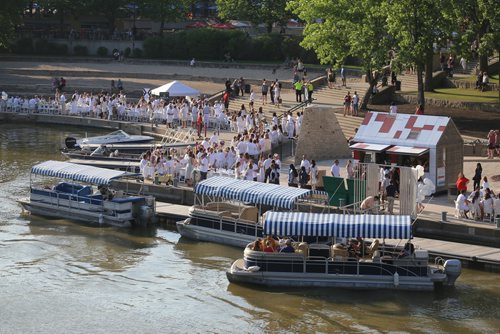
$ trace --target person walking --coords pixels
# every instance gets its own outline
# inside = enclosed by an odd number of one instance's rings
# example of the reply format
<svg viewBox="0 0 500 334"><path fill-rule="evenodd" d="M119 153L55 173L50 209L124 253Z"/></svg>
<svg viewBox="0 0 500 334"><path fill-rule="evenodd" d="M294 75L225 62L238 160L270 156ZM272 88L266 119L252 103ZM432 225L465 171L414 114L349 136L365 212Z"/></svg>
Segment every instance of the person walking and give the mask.
<svg viewBox="0 0 500 334"><path fill-rule="evenodd" d="M473 190L475 190L480 187L480 183L482 176L482 167L480 163L477 163L476 170L475 168L475 173L472 179L473 181Z"/></svg>
<svg viewBox="0 0 500 334"><path fill-rule="evenodd" d="M314 87L311 81L309 81L307 85L308 96L307 99L309 104L313 103L312 102L312 96L314 88Z"/></svg>
<svg viewBox="0 0 500 334"><path fill-rule="evenodd" d="M343 65L342 65L340 73L341 74L342 86L346 87L346 72Z"/></svg>
<svg viewBox="0 0 500 334"><path fill-rule="evenodd" d="M352 111L353 116L358 116L359 104L359 97L357 93L357 91L355 91L352 97L352 108L351 113Z"/></svg>
<svg viewBox="0 0 500 334"><path fill-rule="evenodd" d="M351 115L351 103L352 99L349 91L348 91L344 98L344 117L347 115Z"/></svg>
<svg viewBox="0 0 500 334"><path fill-rule="evenodd" d="M310 177L312 190L316 190L317 185L318 181L318 168L316 164L316 162L314 159L311 161L310 172Z"/></svg>
<svg viewBox="0 0 500 334"><path fill-rule="evenodd" d="M265 79L263 79L262 86L262 105L265 105L267 102L267 96L269 88L269 87Z"/></svg>
<svg viewBox="0 0 500 334"><path fill-rule="evenodd" d="M302 96L303 82L300 80L298 80L294 85L295 90L296 94L296 102L302 102Z"/></svg>

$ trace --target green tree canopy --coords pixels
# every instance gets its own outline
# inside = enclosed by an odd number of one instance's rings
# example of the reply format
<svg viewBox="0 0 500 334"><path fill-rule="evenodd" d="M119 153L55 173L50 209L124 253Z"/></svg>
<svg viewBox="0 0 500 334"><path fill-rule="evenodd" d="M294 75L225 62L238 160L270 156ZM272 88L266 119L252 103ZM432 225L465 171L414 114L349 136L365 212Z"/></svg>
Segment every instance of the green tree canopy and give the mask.
<svg viewBox="0 0 500 334"><path fill-rule="evenodd" d="M16 25L20 22L22 10L24 5L21 1L15 0L2 0L2 8L0 11L0 48L7 48L10 46L12 37L13 37Z"/></svg>
<svg viewBox="0 0 500 334"><path fill-rule="evenodd" d="M389 0L385 0L381 10L388 13L387 18L387 25L388 31L395 39L395 48L398 58L402 63L411 64L415 64L417 69L418 91L418 103L423 105L425 103L424 96L424 88L422 76L424 67L428 60L432 61L432 57L434 53L433 46L434 42L446 35L444 27L448 27L451 25L445 19L442 14L443 10L442 3L434 0L401 0L395 1ZM432 66L429 66L427 73L430 79L432 74Z"/></svg>
<svg viewBox="0 0 500 334"><path fill-rule="evenodd" d="M361 0L353 2L348 0L327 1L319 0L304 1L300 0L290 0L287 7L306 23L304 31L304 38L301 44L305 48L314 50L322 64L333 64L338 67L349 56L358 57L369 79L370 87L367 92L370 92L378 77L374 72L380 73L382 68L388 61L388 54L391 44L391 40L386 28L386 14L379 9L383 0ZM362 108L366 107L369 94L365 94L365 99L362 104Z"/></svg>
<svg viewBox="0 0 500 334"><path fill-rule="evenodd" d="M450 21L455 23L454 27L459 34L459 41L462 53L464 54L476 51L480 57L480 67L482 71L487 70L487 57L492 54L495 50L500 50L500 0L447 0L447 6L448 10L443 13Z"/></svg>
<svg viewBox="0 0 500 334"><path fill-rule="evenodd" d="M218 14L220 18L225 19L247 20L256 25L262 23L266 24L268 32L271 32L273 23L277 23L283 26L289 18L289 14L286 9L286 0L255 0L251 1L245 0L215 0L218 8Z"/></svg>

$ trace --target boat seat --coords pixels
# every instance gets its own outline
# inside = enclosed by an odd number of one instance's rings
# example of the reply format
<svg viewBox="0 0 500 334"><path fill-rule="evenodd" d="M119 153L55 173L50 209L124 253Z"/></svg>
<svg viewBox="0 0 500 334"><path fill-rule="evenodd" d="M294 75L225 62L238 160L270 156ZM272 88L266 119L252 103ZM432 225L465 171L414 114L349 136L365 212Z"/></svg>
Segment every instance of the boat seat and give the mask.
<svg viewBox="0 0 500 334"><path fill-rule="evenodd" d="M328 245L322 244L310 244L309 247L309 256L313 256L324 257L326 258L330 257L330 248Z"/></svg>
<svg viewBox="0 0 500 334"><path fill-rule="evenodd" d="M307 257L309 256L309 248L307 243L303 242L301 242L301 244L300 242L296 248L295 246L295 250L297 254L298 253L302 254Z"/></svg>
<svg viewBox="0 0 500 334"><path fill-rule="evenodd" d="M379 241L378 239L374 239L371 244L368 248L367 253L369 255L373 255L375 251L377 251L379 247Z"/></svg>
<svg viewBox="0 0 500 334"><path fill-rule="evenodd" d="M258 208L254 207L245 207L242 211L240 217L240 219L250 221L255 223L256 221L257 223L258 213Z"/></svg>
<svg viewBox="0 0 500 334"><path fill-rule="evenodd" d="M339 244L335 244L331 246L331 257L335 260L339 260L341 261L349 257L349 254L347 248L343 245Z"/></svg>
<svg viewBox="0 0 500 334"><path fill-rule="evenodd" d="M378 250L374 251L374 252L372 256L372 261L375 262L380 262L380 252L381 251Z"/></svg>
<svg viewBox="0 0 500 334"><path fill-rule="evenodd" d="M87 197L91 195L92 195L93 191L91 186L84 186L84 187L77 191L76 193L78 197Z"/></svg>
<svg viewBox="0 0 500 334"><path fill-rule="evenodd" d="M67 182L62 182L55 186L54 190L58 192L76 194L81 188L82 190L83 186L75 184L65 183Z"/></svg>

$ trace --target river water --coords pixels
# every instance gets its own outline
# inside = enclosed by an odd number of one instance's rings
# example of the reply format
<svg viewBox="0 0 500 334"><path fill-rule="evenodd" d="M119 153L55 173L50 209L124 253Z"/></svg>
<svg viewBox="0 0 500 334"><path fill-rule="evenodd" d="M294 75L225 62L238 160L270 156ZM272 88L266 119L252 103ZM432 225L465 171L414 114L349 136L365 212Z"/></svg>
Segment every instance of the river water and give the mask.
<svg viewBox="0 0 500 334"><path fill-rule="evenodd" d="M454 290L428 293L372 291L280 289L258 289L229 284L224 271L242 254L242 250L213 244L193 242L183 239L171 228L129 229L89 227L66 220L50 220L23 214L15 199L29 195L29 168L37 162L52 159L63 159L58 151L67 135L84 135L84 130L77 128L15 124L0 124L0 333L255 333L498 333L500 326L500 308L499 275L465 269ZM98 132L89 130L89 136Z"/></svg>

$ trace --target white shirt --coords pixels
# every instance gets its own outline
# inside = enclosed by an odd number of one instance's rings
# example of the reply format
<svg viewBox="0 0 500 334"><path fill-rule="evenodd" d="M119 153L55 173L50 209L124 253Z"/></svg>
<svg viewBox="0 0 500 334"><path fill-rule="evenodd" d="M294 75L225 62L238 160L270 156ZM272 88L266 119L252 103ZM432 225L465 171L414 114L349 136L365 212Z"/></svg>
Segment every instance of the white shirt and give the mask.
<svg viewBox="0 0 500 334"><path fill-rule="evenodd" d="M200 171L203 172L208 172L208 164L209 166L208 160L205 156L204 158L202 158L201 162Z"/></svg>
<svg viewBox="0 0 500 334"><path fill-rule="evenodd" d="M336 177L340 177L340 168L338 164L333 164L331 168L331 172L332 176Z"/></svg>
<svg viewBox="0 0 500 334"><path fill-rule="evenodd" d="M398 114L397 113L397 106L395 105L391 105L390 108L389 114L394 115Z"/></svg>
<svg viewBox="0 0 500 334"><path fill-rule="evenodd" d="M310 164L309 160L305 159L304 158L301 162L300 167L305 167L306 173L308 173L309 175L310 169Z"/></svg>
<svg viewBox="0 0 500 334"><path fill-rule="evenodd" d="M469 206L466 203L466 198L464 194L459 194L459 196L457 198L457 205L460 210L464 210L468 211L469 210Z"/></svg>

